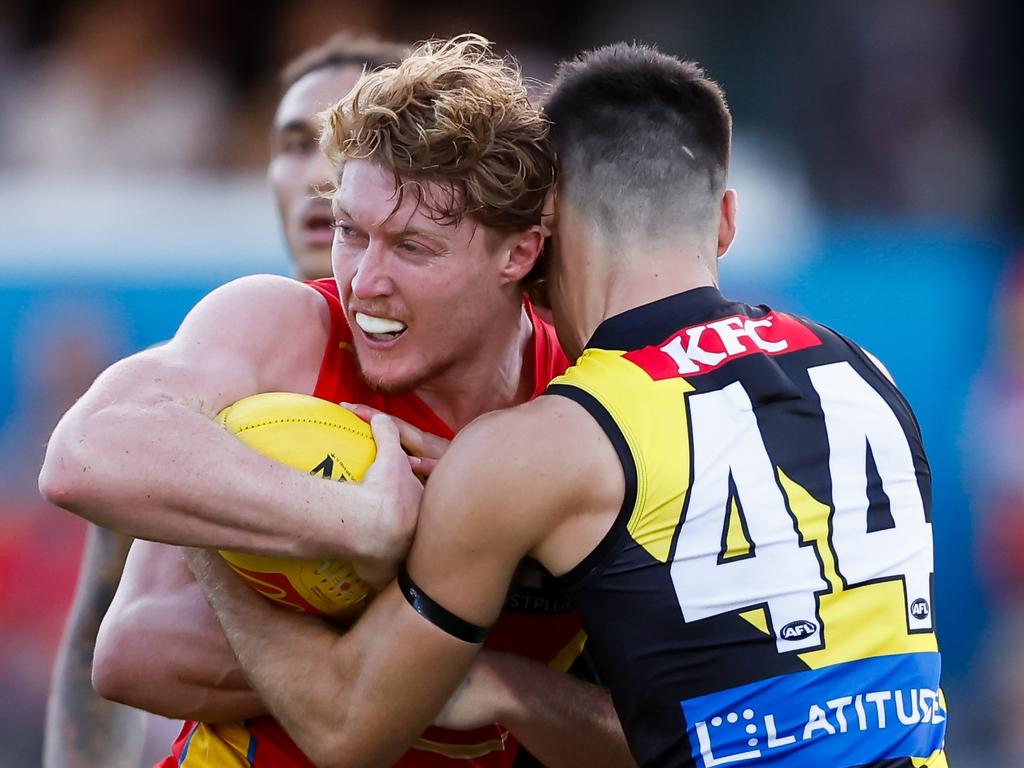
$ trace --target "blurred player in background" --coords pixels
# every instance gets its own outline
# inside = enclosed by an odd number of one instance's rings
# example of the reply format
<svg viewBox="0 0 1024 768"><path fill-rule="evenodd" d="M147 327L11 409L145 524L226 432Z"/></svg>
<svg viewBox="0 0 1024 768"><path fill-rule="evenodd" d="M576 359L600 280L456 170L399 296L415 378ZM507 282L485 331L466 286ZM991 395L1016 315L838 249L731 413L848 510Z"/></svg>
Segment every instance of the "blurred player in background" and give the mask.
<svg viewBox="0 0 1024 768"><path fill-rule="evenodd" d="M397 66L366 75L330 114L325 140L337 177L333 263L335 279L304 284L262 276L235 281L200 301L169 344L122 361L104 374L55 430L40 482L46 496L89 519L156 540L310 558L342 556L383 584L409 547L421 485L408 471L438 457L456 431L480 414L535 397L567 363L548 327L523 299L543 244L542 205L555 173L544 119L530 104L518 70L493 55L483 39L467 35L446 44L426 44ZM517 738L548 765L578 765L580 756L592 755L591 763L632 764L607 692L554 671L579 653L578 619L549 587L543 569L525 562L513 590L520 607L506 611L489 647L439 722L461 732L430 730L399 763L404 766L510 766ZM192 719L165 765L310 766L276 722L258 716L264 705L233 669L230 650L196 587L177 560L177 583L190 594L147 609L148 622L115 603L96 670L104 689ZM312 393L329 400L361 402L399 417L398 428L386 417L372 419L379 447L402 440L418 458L378 463L361 484L327 483L257 456L211 420L220 409L249 394L274 390ZM174 579L140 556L137 583L145 594ZM323 660L307 655L300 678L312 679ZM309 233L321 225L319 209L310 209L303 220ZM390 505L396 491L406 503ZM392 702L402 708L407 691Z"/></svg>
<svg viewBox="0 0 1024 768"><path fill-rule="evenodd" d="M280 73L283 91L271 130L271 158L267 173L280 214L285 244L298 280L313 280L331 276L330 249L332 237L330 203L323 198L323 189L331 183L332 169L317 145L319 129L317 114L349 90L363 71L399 61L408 51L403 45L340 33L296 58ZM118 587L133 538L110 529L90 525L74 600L55 665L48 707L44 755L45 768L90 768L96 766L138 766L147 724L142 712L100 697L93 687L92 674L97 632ZM168 599L161 591L188 587L174 581L149 577L152 593L141 590L137 574L129 573L120 600L122 609L139 609L139 605ZM168 563L166 576L172 576L181 559L175 548L139 543L139 559L145 558L150 575L161 571L160 563Z"/></svg>
<svg viewBox="0 0 1024 768"><path fill-rule="evenodd" d="M89 525L75 595L55 663L47 709L43 759L44 768L82 767L101 765L138 767L143 750L148 720L143 712L104 699L94 689L91 678L97 633L119 583L132 538L98 526Z"/></svg>
<svg viewBox="0 0 1024 768"><path fill-rule="evenodd" d="M562 64L545 106L559 163L549 289L559 337L578 362L534 401L479 419L459 434L430 477L407 567L345 635L334 635L312 620L271 610L212 552L191 549L188 556L250 680L300 744L322 756L323 765L381 766L446 704L499 611L510 579L522 557L533 557L558 576L582 612L595 664L610 688L634 755L642 766L828 766L832 768L944 767L945 714L934 625L930 473L914 414L882 366L854 343L814 322L725 299L719 291L717 263L735 235L736 196L726 188L732 120L720 89L698 67L642 46L619 44ZM334 658L309 682L288 673L294 658ZM377 456L393 467L402 456L385 444Z"/></svg>
<svg viewBox="0 0 1024 768"><path fill-rule="evenodd" d="M1024 432L1024 260L1012 261L1000 277L990 339L997 345L991 359L972 385L962 447L965 463L977 483L972 494L978 506L980 531L976 561L993 600L992 627L987 638L987 656L1001 661L989 671L983 690L994 703L995 725L1007 764L1024 765L1024 585L1024 474L1021 470L1021 436Z"/></svg>
<svg viewBox="0 0 1024 768"><path fill-rule="evenodd" d="M0 765L39 765L44 740L45 712L49 702L49 690L55 677L74 675L72 658L54 670L54 660L71 639L63 633L73 601L88 525L74 525L58 510L39 500L36 478L48 435L62 414L83 394L99 372L125 353L124 321L102 301L55 290L43 294L44 300L28 310L14 334L16 359L21 361L13 415L0 430L0 456L5 456L0 481L0 515L5 523L0 539L0 617L0 687L6 694L0 702L0 742L6 744ZM80 678L67 680L92 692L87 658ZM112 747L137 756L139 742L128 738L129 746ZM92 628L87 650L90 660L98 617ZM40 601L41 584L47 584L47 600ZM48 337L45 345L38 344L41 336Z"/></svg>
<svg viewBox="0 0 1024 768"><path fill-rule="evenodd" d="M325 195L334 181L334 169L321 152L318 143L320 128L319 114L351 89L364 70L372 70L398 62L410 50L400 44L339 32L322 45L307 51L286 66L281 75L284 92L275 115L271 135L271 158L268 175L277 203L287 247L299 279L312 280L331 277L331 248L333 233L330 201Z"/></svg>

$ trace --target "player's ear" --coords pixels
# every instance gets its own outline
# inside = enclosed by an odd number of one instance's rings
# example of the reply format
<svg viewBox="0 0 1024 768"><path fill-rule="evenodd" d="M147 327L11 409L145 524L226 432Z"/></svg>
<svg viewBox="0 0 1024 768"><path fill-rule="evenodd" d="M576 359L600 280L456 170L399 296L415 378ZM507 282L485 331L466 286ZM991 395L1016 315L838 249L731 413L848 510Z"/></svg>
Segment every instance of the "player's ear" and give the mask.
<svg viewBox="0 0 1024 768"><path fill-rule="evenodd" d="M718 232L718 240L717 257L723 256L733 242L736 232L737 196L735 189L727 189L724 193L722 198Z"/></svg>
<svg viewBox="0 0 1024 768"><path fill-rule="evenodd" d="M505 245L508 249L502 264L502 276L509 282L519 282L530 273L542 252L547 228L539 224L510 236L505 241Z"/></svg>

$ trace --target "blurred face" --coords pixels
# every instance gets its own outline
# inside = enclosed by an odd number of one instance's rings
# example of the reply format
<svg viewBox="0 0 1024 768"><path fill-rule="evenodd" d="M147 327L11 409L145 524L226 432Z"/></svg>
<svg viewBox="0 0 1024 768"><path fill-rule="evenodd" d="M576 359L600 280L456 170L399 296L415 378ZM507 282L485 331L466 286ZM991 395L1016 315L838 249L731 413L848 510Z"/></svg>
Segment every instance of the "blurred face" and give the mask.
<svg viewBox="0 0 1024 768"><path fill-rule="evenodd" d="M341 99L358 80L362 70L354 66L324 68L307 74L292 85L284 95L275 114L271 137L271 159L268 170L268 177L276 199L287 245L297 276L304 280L331 276L330 253L332 238L330 203L318 195L331 181L333 170L318 148L319 124L316 115Z"/></svg>
<svg viewBox="0 0 1024 768"><path fill-rule="evenodd" d="M392 174L370 160L347 161L334 200L335 232L332 264L345 311L353 333L355 350L364 380L379 391L398 392L440 381L442 377L467 375L503 317L517 317L516 313L500 312L512 302L518 305L520 273L509 269L509 252L518 235L501 235L467 217L457 226L435 222L418 203L418 196L408 187L401 207L391 216L398 198ZM425 194L437 193L438 186L427 184Z"/></svg>

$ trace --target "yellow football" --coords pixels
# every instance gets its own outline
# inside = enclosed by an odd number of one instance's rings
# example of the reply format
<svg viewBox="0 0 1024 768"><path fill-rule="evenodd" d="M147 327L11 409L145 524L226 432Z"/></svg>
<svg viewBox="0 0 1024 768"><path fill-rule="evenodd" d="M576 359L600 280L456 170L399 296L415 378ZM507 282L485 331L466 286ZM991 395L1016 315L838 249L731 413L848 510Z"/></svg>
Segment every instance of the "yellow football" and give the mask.
<svg viewBox="0 0 1024 768"><path fill-rule="evenodd" d="M375 458L375 444L368 424L342 406L311 396L293 393L273 392L247 397L224 409L217 417L218 422L245 444L263 455L299 470L334 481L358 482ZM279 604L293 610L345 620L353 619L362 609L369 589L347 561L334 559L306 560L221 551L223 557L255 590Z"/></svg>

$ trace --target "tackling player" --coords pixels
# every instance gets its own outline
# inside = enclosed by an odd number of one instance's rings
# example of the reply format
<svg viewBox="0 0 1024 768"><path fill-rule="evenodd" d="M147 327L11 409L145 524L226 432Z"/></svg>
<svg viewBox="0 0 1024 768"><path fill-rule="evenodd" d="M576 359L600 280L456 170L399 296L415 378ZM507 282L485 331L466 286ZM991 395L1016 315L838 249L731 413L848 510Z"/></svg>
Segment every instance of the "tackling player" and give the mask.
<svg viewBox="0 0 1024 768"><path fill-rule="evenodd" d="M622 43L563 64L546 104L559 165L550 288L559 338L579 362L532 403L482 417L460 433L430 478L406 571L381 594L350 632L340 637L301 617L274 614L210 553L192 549L189 559L255 688L293 734L325 766L383 765L444 703L494 622L516 563L530 555L559 576L581 610L600 675L608 682L633 753L642 766L944 767L945 716L934 622L929 469L913 412L882 367L853 342L810 320L725 299L718 290L717 261L735 236L736 196L725 188L732 122L721 91L696 65ZM311 684L297 685L288 672L296 656L333 660Z"/></svg>
<svg viewBox="0 0 1024 768"><path fill-rule="evenodd" d="M129 358L106 372L56 428L40 479L49 498L90 519L158 540L304 557L342 555L365 573L391 573L408 546L420 490L403 453L396 466L380 461L360 486L325 483L264 459L245 448L210 420L221 408L251 393L278 390L309 392L334 400L356 400L401 417L403 437L410 446L434 435L426 457L435 456L455 431L479 414L537 395L566 364L550 328L536 318L522 296L546 235L539 214L553 174L546 122L530 105L518 73L493 56L482 39L470 36L443 45L427 44L396 67L363 77L355 97L333 110L328 142L339 167L334 263L335 279L303 285L267 277L243 279L220 289L199 303L167 346ZM470 730L467 736L432 732L400 764L509 766L516 741L492 723L502 721L544 762L566 764L590 749L607 762L631 763L607 693L526 659L495 652L483 657L461 694L454 698L442 722ZM230 725L196 724L184 733L168 765L310 765L275 724L266 719ZM578 650L577 621L561 603L538 613L507 612L491 648L526 653L547 663ZM192 702L197 716L248 717L259 701L234 679L213 690L206 675ZM162 637L187 636L205 620L191 609L188 614L163 612ZM372 162L340 121L356 120L381 141ZM112 644L110 658L134 652L136 669L145 667L146 643ZM541 571L527 564L516 588L535 595ZM379 446L399 443L389 420L373 420ZM212 648L181 642L174 647L215 659ZM385 507L396 491L409 503ZM139 562L142 582L150 563Z"/></svg>

